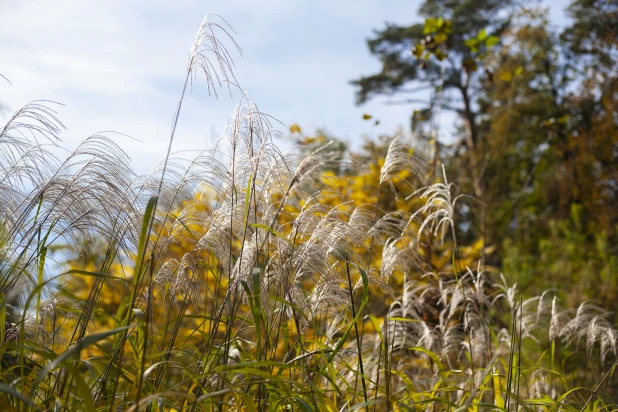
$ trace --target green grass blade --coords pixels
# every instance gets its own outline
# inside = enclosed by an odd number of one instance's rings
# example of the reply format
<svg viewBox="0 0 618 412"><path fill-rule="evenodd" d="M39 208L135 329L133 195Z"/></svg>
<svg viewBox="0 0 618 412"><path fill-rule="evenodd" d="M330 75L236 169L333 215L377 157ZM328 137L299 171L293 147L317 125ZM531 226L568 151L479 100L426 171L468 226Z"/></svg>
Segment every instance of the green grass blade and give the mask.
<svg viewBox="0 0 618 412"><path fill-rule="evenodd" d="M357 321L361 318L363 310L369 299L368 277L365 271L358 267L359 272L361 273L363 285L363 294L361 304L357 312L356 316L349 325L346 331L343 335L339 340L333 351L328 358L328 362L332 362L334 358L344 344L355 325Z"/></svg>
<svg viewBox="0 0 618 412"><path fill-rule="evenodd" d="M41 382L45 379L46 375L64 362L70 359L73 355L77 354L87 347L94 343L113 335L128 330L127 325L122 327L91 335L81 339L60 355L48 363L38 374L30 390L30 396L32 396L36 391Z"/></svg>

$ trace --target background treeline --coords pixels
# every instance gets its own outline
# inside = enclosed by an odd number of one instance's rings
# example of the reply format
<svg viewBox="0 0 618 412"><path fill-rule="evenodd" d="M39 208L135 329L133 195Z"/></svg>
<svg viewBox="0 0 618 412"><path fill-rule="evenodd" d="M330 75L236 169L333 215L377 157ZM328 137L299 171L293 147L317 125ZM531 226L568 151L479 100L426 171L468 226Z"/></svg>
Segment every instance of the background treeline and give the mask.
<svg viewBox="0 0 618 412"><path fill-rule="evenodd" d="M441 161L463 192L472 195L485 206L461 211L459 226L466 241L480 240L493 251L486 256L487 264L500 268L508 278L532 293L557 287L569 304L593 298L605 308L618 309L618 79L618 3L610 0L574 0L567 9L568 20L558 27L549 23L547 9L535 8L535 2L479 0L459 1L428 0L421 5L419 13L426 21L409 26L388 25L376 31L368 42L369 50L383 63L381 72L354 80L359 104L378 95L391 95L390 104L415 104L410 124L419 146L432 154L434 164ZM455 125L447 123L454 115Z"/></svg>

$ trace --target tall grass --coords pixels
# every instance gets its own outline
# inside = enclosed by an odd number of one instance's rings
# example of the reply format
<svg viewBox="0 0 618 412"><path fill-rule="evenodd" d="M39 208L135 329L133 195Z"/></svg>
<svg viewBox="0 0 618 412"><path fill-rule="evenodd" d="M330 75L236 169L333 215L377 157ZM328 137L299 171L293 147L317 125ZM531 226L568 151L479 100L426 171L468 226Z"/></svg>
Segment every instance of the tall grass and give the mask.
<svg viewBox="0 0 618 412"><path fill-rule="evenodd" d="M552 291L525 300L501 275L481 266L462 266L461 246L457 242L456 212L462 197L444 174L434 182L426 159L400 139L394 140L385 154L376 204L354 206L321 171L336 167L352 175L367 172L347 155L323 146L302 160L278 150L271 120L245 98L236 108L223 137L231 149L200 152L191 159L170 150L187 86L200 71L213 92L219 81L236 88L231 57L219 35L236 46L224 21L204 20L190 55L185 84L175 116L168 154L148 176L136 176L130 170L128 157L108 135L91 136L63 162L53 156L48 147L57 144L62 126L49 102L34 102L17 112L0 132L0 208L2 227L0 247L0 356L0 405L3 410L330 410L583 410L612 409L603 389L616 365L616 332L601 308L585 303L575 310L562 309ZM582 353L603 372L592 390L574 387L563 348L581 348ZM403 181L407 190L397 196L418 199L416 210L386 209L380 202L381 190L397 190ZM57 248L70 248L76 255L63 271L51 261ZM439 254L447 262L440 271L432 271L432 254Z"/></svg>

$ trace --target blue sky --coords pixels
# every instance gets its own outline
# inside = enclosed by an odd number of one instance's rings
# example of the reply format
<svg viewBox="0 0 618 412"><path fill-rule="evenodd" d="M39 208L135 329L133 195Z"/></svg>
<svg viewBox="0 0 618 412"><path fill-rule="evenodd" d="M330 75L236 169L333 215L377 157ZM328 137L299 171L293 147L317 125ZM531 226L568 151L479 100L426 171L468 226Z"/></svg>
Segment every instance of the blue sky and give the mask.
<svg viewBox="0 0 618 412"><path fill-rule="evenodd" d="M307 131L320 128L353 144L372 132L370 123L361 120L362 113L370 113L382 121L376 132L391 133L407 125L412 106L387 106L381 98L360 107L355 106L354 88L348 84L350 80L379 70L379 62L369 55L365 40L386 21L407 24L417 21L418 0L332 1L321 0L207 1L113 0L101 1L79 0L1 0L0 5L0 71L13 85L0 81L0 101L12 112L31 100L44 99L64 103L57 111L68 129L63 133L64 146L71 149L87 136L102 131L118 131L139 139L142 143L123 138L117 140L131 157L137 171L145 174L165 153L172 116L181 91L189 51L203 17L211 12L223 16L236 30L235 38L243 50L243 57L234 54L238 82L260 109L284 123L281 130L296 122ZM222 131L239 98L220 92L218 100L207 95L204 83L198 83L192 96L186 100L173 150L210 149ZM553 22L560 23L568 0L551 1L550 14ZM0 117L5 119L10 112L3 112Z"/></svg>

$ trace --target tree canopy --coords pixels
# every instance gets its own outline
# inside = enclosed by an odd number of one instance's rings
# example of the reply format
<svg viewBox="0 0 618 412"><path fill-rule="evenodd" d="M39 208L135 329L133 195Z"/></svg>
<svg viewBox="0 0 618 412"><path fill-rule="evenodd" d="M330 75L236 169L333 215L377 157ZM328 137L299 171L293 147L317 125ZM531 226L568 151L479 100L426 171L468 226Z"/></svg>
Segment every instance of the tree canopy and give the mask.
<svg viewBox="0 0 618 412"><path fill-rule="evenodd" d="M434 146L435 165L441 162L447 166L463 192L473 195L483 204L482 211L465 216L467 223L462 225L469 239L483 239L487 245L498 247L489 261L528 287L539 290L568 281L581 286L572 294L597 299L614 306L618 291L606 272L615 265L618 218L615 205L618 199L618 6L615 2L600 0L574 0L566 10L571 20L562 30L549 23L547 9L532 7L526 2L472 0L463 2L428 0L419 7L419 14L425 21L407 26L388 24L367 41L370 52L382 62L382 71L354 80L359 105L378 95L391 96L392 103L411 104L411 131ZM454 134L439 133L442 109L456 112ZM553 264L538 265L539 259ZM575 246L580 253L570 253Z"/></svg>

